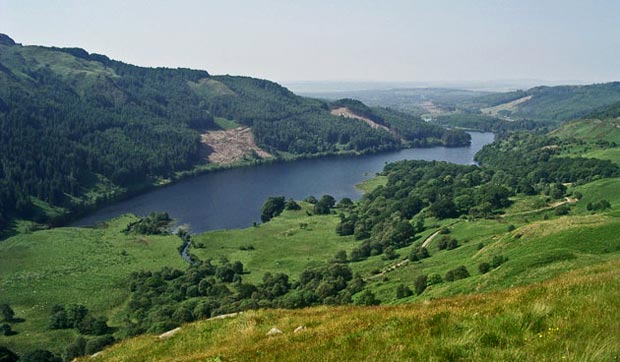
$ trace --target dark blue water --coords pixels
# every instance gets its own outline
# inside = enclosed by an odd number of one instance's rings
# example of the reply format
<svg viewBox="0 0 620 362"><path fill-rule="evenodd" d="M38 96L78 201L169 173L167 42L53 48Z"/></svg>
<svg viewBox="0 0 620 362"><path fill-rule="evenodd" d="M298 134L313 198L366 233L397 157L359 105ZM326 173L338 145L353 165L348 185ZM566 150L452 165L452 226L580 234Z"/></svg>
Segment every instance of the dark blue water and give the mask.
<svg viewBox="0 0 620 362"><path fill-rule="evenodd" d="M127 213L132 213L142 216L154 211L165 211L180 224L189 224L191 231L197 233L209 230L249 227L255 221L260 221L260 209L267 197L280 195L299 200L311 195L318 197L324 194L330 194L339 200L345 196L355 200L362 195L354 186L381 171L386 163L407 159L426 160L440 160L461 164L472 164L475 153L484 145L492 142L494 137L492 133L471 132L472 142L470 147L448 148L443 147L408 149L371 155L353 157L341 156L239 168L208 173L113 204L75 222L72 226L88 226Z"/></svg>

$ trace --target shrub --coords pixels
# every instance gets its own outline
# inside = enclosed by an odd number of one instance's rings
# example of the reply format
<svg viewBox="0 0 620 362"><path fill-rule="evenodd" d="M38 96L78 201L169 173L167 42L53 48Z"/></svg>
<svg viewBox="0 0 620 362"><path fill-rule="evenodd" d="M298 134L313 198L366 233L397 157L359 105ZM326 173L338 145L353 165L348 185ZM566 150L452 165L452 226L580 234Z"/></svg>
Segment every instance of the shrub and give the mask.
<svg viewBox="0 0 620 362"><path fill-rule="evenodd" d="M5 362L16 362L19 360L19 356L7 348L2 346L0 346L0 361Z"/></svg>
<svg viewBox="0 0 620 362"><path fill-rule="evenodd" d="M392 246L388 246L384 251L384 259L387 260L391 260L395 259L399 257L399 254L397 254Z"/></svg>
<svg viewBox="0 0 620 362"><path fill-rule="evenodd" d="M413 249L409 256L409 260L412 261L417 261L430 257L430 255L426 247L419 247L414 249Z"/></svg>
<svg viewBox="0 0 620 362"><path fill-rule="evenodd" d="M367 306L378 305L380 304L380 300L377 299L375 295L371 291L366 289L362 293L357 299L356 302L357 305Z"/></svg>
<svg viewBox="0 0 620 362"><path fill-rule="evenodd" d="M458 241L454 238L453 238L446 236L442 236L439 241L438 246L439 250L451 250L455 249L460 246L459 245Z"/></svg>
<svg viewBox="0 0 620 362"><path fill-rule="evenodd" d="M346 263L347 261L347 255L345 250L339 250L335 255L333 261L337 263Z"/></svg>
<svg viewBox="0 0 620 362"><path fill-rule="evenodd" d="M478 265L478 269L481 274L486 274L491 269L491 265L490 264L486 262L483 262Z"/></svg>
<svg viewBox="0 0 620 362"><path fill-rule="evenodd" d="M261 222L267 222L273 218L277 216L284 210L285 206L285 199L282 195L277 197L269 197L265 202L262 207L261 212Z"/></svg>
<svg viewBox="0 0 620 362"><path fill-rule="evenodd" d="M288 199L286 202L285 207L286 210L300 210L301 208L301 207L296 201L292 199Z"/></svg>
<svg viewBox="0 0 620 362"><path fill-rule="evenodd" d="M345 197L338 202L337 207L340 208L349 208L353 206L353 203L351 199L346 197Z"/></svg>
<svg viewBox="0 0 620 362"><path fill-rule="evenodd" d="M100 351L104 348L114 343L116 341L112 335L104 335L97 337L93 338L87 341L85 345L85 354L93 354Z"/></svg>
<svg viewBox="0 0 620 362"><path fill-rule="evenodd" d="M17 333L13 331L11 326L9 324L3 323L5 324L0 325L0 334L6 336L11 336L17 334Z"/></svg>
<svg viewBox="0 0 620 362"><path fill-rule="evenodd" d="M396 298L399 299L400 299L413 295L413 293L410 288L400 283L396 289Z"/></svg>
<svg viewBox="0 0 620 362"><path fill-rule="evenodd" d="M508 260L507 258L502 255L497 255L492 258L491 266L494 268L496 268Z"/></svg>
<svg viewBox="0 0 620 362"><path fill-rule="evenodd" d="M441 275L435 273L428 276L427 285L431 286L432 285L439 284L443 282Z"/></svg>
<svg viewBox="0 0 620 362"><path fill-rule="evenodd" d="M419 295L423 293L427 286L428 279L428 275L421 275L416 278L414 285L415 283L415 290L417 295Z"/></svg>
<svg viewBox="0 0 620 362"><path fill-rule="evenodd" d="M328 195L323 195L319 201L314 205L314 212L317 214L329 214L331 209L335 206L335 200L332 196Z"/></svg>
<svg viewBox="0 0 620 362"><path fill-rule="evenodd" d="M72 360L77 357L81 356L85 354L86 340L83 336L79 336L70 344L65 348L64 356L66 360Z"/></svg>
<svg viewBox="0 0 620 362"><path fill-rule="evenodd" d="M313 196L312 195L308 196L305 200L304 198L304 201L311 204L315 204L319 201Z"/></svg>
<svg viewBox="0 0 620 362"><path fill-rule="evenodd" d="M7 304L3 304L1 305L0 306L0 317L1 317L3 321L9 322L13 321L14 317L14 312L12 308Z"/></svg>
<svg viewBox="0 0 620 362"><path fill-rule="evenodd" d="M90 315L86 315L78 324L76 327L81 334L96 335L102 335L107 333L109 329L107 322L107 317L98 317L96 318Z"/></svg>
<svg viewBox="0 0 620 362"><path fill-rule="evenodd" d="M469 272L468 271L465 266L462 265L458 267L447 272L445 278L446 281L454 281L462 279L464 279L470 276Z"/></svg>
<svg viewBox="0 0 620 362"><path fill-rule="evenodd" d="M560 205L562 206L558 206L555 210L555 215L558 216L568 215L570 212L570 207L567 205Z"/></svg>
<svg viewBox="0 0 620 362"><path fill-rule="evenodd" d="M606 200L604 199L594 203L590 202L589 202L586 207L588 211L604 210L610 208L611 208L611 204Z"/></svg>
<svg viewBox="0 0 620 362"><path fill-rule="evenodd" d="M35 350L25 354L20 360L20 362L62 362L61 358L56 356L49 351L45 350Z"/></svg>

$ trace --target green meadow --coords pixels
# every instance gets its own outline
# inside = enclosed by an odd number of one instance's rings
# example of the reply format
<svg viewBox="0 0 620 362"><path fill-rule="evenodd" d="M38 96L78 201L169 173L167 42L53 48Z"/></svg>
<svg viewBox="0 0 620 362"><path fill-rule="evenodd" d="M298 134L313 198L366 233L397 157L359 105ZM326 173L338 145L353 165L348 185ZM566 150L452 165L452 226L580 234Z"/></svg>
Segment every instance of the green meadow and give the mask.
<svg viewBox="0 0 620 362"><path fill-rule="evenodd" d="M77 334L72 330L48 330L48 324L51 307L57 304L83 304L96 315L104 315L108 317L112 326L118 323L116 314L125 302L129 292L126 281L131 272L142 270L157 270L164 266L184 268L188 265L180 258L177 248L181 242L177 236L157 236L125 235L122 231L128 223L136 220L135 216L122 216L96 228L59 228L20 234L0 242L0 293L3 302L11 305L18 318L23 318L25 322L13 324L13 328L18 334L8 337L0 336L0 344L18 351L46 348L58 352L62 351L63 345L73 340Z"/></svg>
<svg viewBox="0 0 620 362"><path fill-rule="evenodd" d="M302 209L297 211L286 210L279 216L266 223L253 227L241 229L208 232L194 236L190 252L196 255L200 260L212 259L216 262L221 257L225 257L231 261L241 261L244 265L246 272L244 279L254 283L260 282L265 272L283 271L295 279L307 266L320 265L333 258L337 251L344 250L348 252L358 244L352 236L342 237L337 235L335 231L339 220L336 215L322 215L308 216L312 208L310 204L300 202Z"/></svg>

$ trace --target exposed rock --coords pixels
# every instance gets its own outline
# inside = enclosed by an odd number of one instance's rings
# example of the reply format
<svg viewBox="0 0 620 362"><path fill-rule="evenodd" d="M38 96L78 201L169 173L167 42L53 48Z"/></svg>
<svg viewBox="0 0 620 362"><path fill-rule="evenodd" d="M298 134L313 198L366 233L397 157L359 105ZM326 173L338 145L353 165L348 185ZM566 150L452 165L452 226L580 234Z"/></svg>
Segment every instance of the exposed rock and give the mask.
<svg viewBox="0 0 620 362"><path fill-rule="evenodd" d="M157 338L162 339L167 339L175 335L179 332L181 331L181 327L178 327L174 329L166 332L158 336L160 337Z"/></svg>
<svg viewBox="0 0 620 362"><path fill-rule="evenodd" d="M243 314L243 312L235 312L237 313L232 313L215 316L207 319L207 321L211 320L215 320L229 318L234 317L240 314Z"/></svg>
<svg viewBox="0 0 620 362"><path fill-rule="evenodd" d="M283 334L283 332L277 328L275 327L274 327L265 335L269 336L273 336L281 334Z"/></svg>
<svg viewBox="0 0 620 362"><path fill-rule="evenodd" d="M294 333L299 333L305 331L307 328L303 325L301 325L297 327L294 331Z"/></svg>

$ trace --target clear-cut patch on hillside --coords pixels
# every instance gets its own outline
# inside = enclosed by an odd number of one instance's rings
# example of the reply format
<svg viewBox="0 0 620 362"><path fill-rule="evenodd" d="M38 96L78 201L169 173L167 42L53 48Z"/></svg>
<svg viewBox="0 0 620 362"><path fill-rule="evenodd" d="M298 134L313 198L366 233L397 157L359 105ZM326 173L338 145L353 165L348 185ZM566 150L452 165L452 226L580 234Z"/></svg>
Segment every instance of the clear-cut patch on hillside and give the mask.
<svg viewBox="0 0 620 362"><path fill-rule="evenodd" d="M482 108L481 111L484 114L496 116L502 111L509 111L511 112L516 110L517 106L528 101L533 98L531 94L527 96L523 97L510 102L505 103L497 105L492 107Z"/></svg>
<svg viewBox="0 0 620 362"><path fill-rule="evenodd" d="M380 128L386 131L391 131L387 127L379 124L375 122L368 118L354 114L349 108L345 107L341 107L332 110L331 113L333 115L349 118L356 119L364 122L370 126L370 127L375 129Z"/></svg>
<svg viewBox="0 0 620 362"><path fill-rule="evenodd" d="M239 127L229 130L210 131L202 135L201 142L209 147L210 149L206 157L210 163L223 164L228 164L251 158L258 158L265 159L273 156L257 146L250 128L246 127Z"/></svg>

